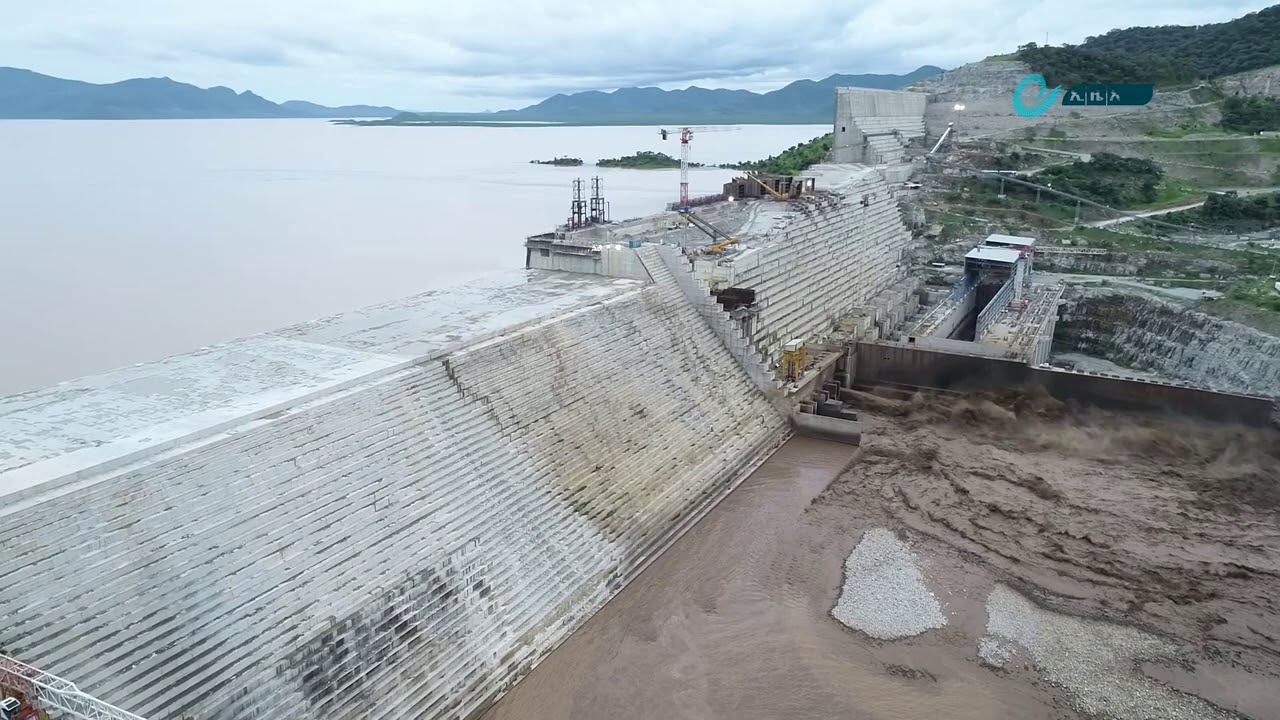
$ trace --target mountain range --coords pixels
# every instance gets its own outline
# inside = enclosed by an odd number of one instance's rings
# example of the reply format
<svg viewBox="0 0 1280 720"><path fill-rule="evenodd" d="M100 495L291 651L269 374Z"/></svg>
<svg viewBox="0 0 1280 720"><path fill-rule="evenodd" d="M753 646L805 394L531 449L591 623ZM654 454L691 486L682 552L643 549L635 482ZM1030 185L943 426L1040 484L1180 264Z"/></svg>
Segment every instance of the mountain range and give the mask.
<svg viewBox="0 0 1280 720"><path fill-rule="evenodd" d="M166 78L132 79L109 84L96 84L53 77L18 68L0 67L0 119L182 119L205 118L315 118L386 117L398 113L395 108L358 105L332 108L301 101L290 101L278 104L247 91L238 93L226 87L201 88Z"/></svg>
<svg viewBox="0 0 1280 720"><path fill-rule="evenodd" d="M836 87L860 87L878 89L896 89L942 73L944 69L933 66L923 66L907 74L833 74L821 80L798 80L774 91L759 93L743 90L691 88L679 90L663 90L655 87L623 88L611 92L591 91L557 95L525 108L478 114L444 113L402 113L385 124L405 124L459 121L529 121L603 124L652 123L737 123L820 124L831 122L834 91Z"/></svg>
<svg viewBox="0 0 1280 720"><path fill-rule="evenodd" d="M53 77L22 69L0 67L0 119L175 119L198 118L390 118L372 124L405 124L471 121L505 122L514 120L592 124L618 124L631 122L706 123L829 123L834 88L845 86L894 89L941 73L943 69L926 65L908 74L832 75L820 81L799 80L775 91L760 93L743 90L691 88L669 91L651 87L558 94L525 108L484 113L403 113L393 108L358 105L333 108L296 100L277 104L248 91L238 93L226 87L201 88L166 78L133 79L109 84L96 84Z"/></svg>

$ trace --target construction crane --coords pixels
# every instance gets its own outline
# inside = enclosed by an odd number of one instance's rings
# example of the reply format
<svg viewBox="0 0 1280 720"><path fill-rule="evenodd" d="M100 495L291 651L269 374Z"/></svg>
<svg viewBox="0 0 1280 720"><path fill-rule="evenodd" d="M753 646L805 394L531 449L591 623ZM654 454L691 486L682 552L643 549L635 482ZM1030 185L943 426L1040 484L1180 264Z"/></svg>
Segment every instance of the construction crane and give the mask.
<svg viewBox="0 0 1280 720"><path fill-rule="evenodd" d="M689 205L688 184L688 174L690 150L690 142L694 133L733 131L740 130L735 126L691 126L679 128L681 146L680 185L679 207L685 207ZM666 129L659 129L662 140L666 140L673 132Z"/></svg>
<svg viewBox="0 0 1280 720"><path fill-rule="evenodd" d="M82 692L71 682L42 671L0 653L0 696L12 701L0 706L0 717L10 716L10 707L14 718L41 718L65 716L79 720L144 720L138 716L115 707Z"/></svg>

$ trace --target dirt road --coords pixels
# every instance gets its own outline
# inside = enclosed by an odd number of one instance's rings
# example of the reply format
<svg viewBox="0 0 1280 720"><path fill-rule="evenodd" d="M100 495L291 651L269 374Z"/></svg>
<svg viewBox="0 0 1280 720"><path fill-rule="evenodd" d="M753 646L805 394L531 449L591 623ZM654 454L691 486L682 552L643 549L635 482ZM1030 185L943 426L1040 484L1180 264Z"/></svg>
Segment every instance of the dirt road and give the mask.
<svg viewBox="0 0 1280 720"><path fill-rule="evenodd" d="M1155 217L1196 208L1205 205L1205 200L1161 209L1140 212L1115 218L1083 223L1089 227L1107 227L1131 221L1140 218ZM1274 193L1280 190L1280 188L1270 186L1258 188L1236 188L1219 190L1214 192L1235 192L1240 196Z"/></svg>

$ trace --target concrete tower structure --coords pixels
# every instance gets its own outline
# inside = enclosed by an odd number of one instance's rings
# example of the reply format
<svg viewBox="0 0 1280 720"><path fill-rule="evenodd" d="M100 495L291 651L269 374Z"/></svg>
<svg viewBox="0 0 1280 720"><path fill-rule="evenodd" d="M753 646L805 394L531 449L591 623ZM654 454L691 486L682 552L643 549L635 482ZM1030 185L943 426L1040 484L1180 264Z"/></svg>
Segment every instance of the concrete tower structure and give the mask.
<svg viewBox="0 0 1280 720"><path fill-rule="evenodd" d="M905 160L904 147L908 141L925 135L924 115L928 97L925 93L857 88L838 88L836 94L833 129L832 161L836 163L857 163L875 165L896 164Z"/></svg>

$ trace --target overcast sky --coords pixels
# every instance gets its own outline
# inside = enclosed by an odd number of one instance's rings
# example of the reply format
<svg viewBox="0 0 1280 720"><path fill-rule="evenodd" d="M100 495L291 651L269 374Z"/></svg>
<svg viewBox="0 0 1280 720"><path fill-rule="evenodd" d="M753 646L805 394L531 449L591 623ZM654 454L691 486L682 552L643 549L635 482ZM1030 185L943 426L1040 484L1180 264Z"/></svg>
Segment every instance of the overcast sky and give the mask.
<svg viewBox="0 0 1280 720"><path fill-rule="evenodd" d="M0 0L0 64L96 83L159 75L202 86L222 85L256 92L272 100L303 99L330 104L371 103L416 110L492 110L528 105L554 93L638 85L725 87L767 91L799 78L821 78L833 73L903 73L926 63L950 68L1030 42L1075 43L1118 26L1216 23L1274 4L1239 0L785 0L630 0L626 2L537 0Z"/></svg>

